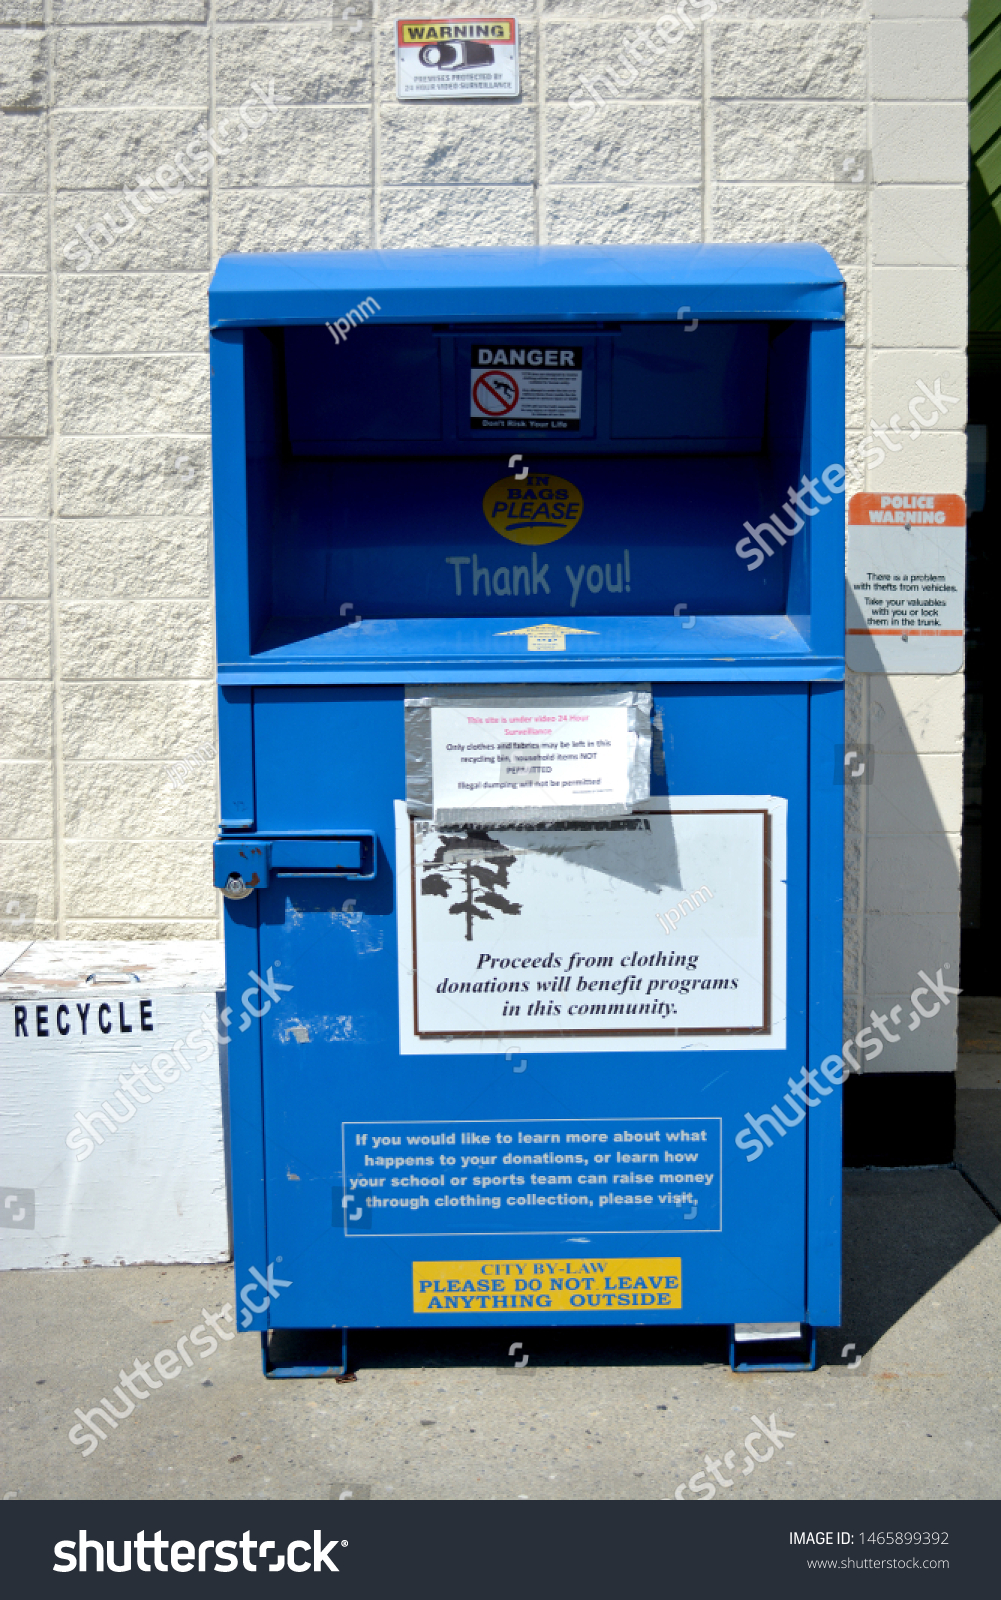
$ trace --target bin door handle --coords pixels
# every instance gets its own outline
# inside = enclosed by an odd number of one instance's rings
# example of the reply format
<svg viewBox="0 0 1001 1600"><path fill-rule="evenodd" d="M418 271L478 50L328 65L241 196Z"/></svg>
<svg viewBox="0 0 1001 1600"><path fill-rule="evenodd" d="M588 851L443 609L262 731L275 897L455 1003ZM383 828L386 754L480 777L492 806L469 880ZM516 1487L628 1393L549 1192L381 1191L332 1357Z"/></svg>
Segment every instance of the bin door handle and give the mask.
<svg viewBox="0 0 1001 1600"><path fill-rule="evenodd" d="M244 899L255 890L264 890L273 878L375 878L379 855L375 835L372 829L345 829L329 834L298 838L217 838L214 848L214 883L227 899Z"/></svg>
<svg viewBox="0 0 1001 1600"><path fill-rule="evenodd" d="M257 837L223 838L216 841L214 849L215 862L214 883L228 899L243 899L259 888L268 888L271 877L375 879L377 869L377 839L372 830L338 831L325 836L261 838Z"/></svg>
<svg viewBox="0 0 1001 1600"><path fill-rule="evenodd" d="M345 833L324 838L274 839L271 845L271 870L277 876L288 877L357 878L374 878L376 860L375 835L370 832Z"/></svg>

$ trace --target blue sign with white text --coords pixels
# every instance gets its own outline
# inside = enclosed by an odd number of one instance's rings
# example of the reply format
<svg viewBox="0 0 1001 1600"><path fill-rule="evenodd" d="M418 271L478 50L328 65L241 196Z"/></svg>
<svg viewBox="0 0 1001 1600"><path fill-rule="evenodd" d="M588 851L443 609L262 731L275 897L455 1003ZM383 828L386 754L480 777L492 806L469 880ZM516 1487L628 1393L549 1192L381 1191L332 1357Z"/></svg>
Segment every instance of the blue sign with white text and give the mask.
<svg viewBox="0 0 1001 1600"><path fill-rule="evenodd" d="M715 1231L722 1225L721 1119L627 1118L619 1120L344 1124L344 1188L356 1204L344 1207L346 1233L419 1235L500 1233L565 1234L568 1227L594 1233Z"/></svg>

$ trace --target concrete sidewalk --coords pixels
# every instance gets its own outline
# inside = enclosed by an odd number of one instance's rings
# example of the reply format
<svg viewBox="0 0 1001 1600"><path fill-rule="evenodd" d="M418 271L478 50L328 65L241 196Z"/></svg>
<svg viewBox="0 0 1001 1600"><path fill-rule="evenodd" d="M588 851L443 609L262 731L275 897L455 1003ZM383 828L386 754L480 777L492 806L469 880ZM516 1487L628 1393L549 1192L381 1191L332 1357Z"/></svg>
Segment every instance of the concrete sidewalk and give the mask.
<svg viewBox="0 0 1001 1600"><path fill-rule="evenodd" d="M67 1439L77 1408L88 1410L112 1395L121 1373L171 1347L234 1299L232 1271L215 1266L6 1273L1 1282L7 1426L1 1489L6 1496L28 1499L321 1499L346 1493L388 1499L662 1499L732 1450L720 1499L991 1499L1001 1496L997 1308L1001 1295L1001 1231L992 1212L957 1170L846 1172L844 1327L825 1337L821 1372L737 1377L728 1371L723 1331L548 1329L373 1333L353 1335L350 1354L356 1382L264 1380L257 1336L224 1337L211 1352L208 1328L182 1347L194 1360L150 1392L87 1457ZM745 1438L773 1417L788 1438L751 1440L759 1455L773 1454L745 1474ZM865 1356L861 1370L849 1373L839 1356L849 1341ZM521 1338L530 1364L516 1373L507 1347ZM219 1335L232 1334L233 1322L217 1322Z"/></svg>

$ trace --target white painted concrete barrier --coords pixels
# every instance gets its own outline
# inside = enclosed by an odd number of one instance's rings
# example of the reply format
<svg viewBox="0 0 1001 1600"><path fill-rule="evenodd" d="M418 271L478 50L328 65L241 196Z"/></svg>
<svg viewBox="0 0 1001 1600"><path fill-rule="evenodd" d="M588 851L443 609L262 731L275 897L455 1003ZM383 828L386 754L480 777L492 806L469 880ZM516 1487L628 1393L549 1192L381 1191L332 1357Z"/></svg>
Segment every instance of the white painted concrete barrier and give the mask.
<svg viewBox="0 0 1001 1600"><path fill-rule="evenodd" d="M224 1261L230 1256L227 1186L225 1046L219 1044L218 1012L224 1001L223 946L218 941L128 942L47 941L0 949L10 962L0 979L0 1269L123 1264L139 1262L202 1263Z"/></svg>

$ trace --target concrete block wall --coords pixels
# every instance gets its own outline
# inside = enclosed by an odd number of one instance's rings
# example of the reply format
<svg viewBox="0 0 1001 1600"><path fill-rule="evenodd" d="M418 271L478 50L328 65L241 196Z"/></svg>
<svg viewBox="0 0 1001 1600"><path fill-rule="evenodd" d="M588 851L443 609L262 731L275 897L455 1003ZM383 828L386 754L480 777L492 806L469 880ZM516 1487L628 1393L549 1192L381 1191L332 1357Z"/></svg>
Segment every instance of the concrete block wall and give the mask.
<svg viewBox="0 0 1001 1600"><path fill-rule="evenodd" d="M863 355L865 408L861 422L848 413L853 442L878 444L882 461L870 449L865 488L884 491L923 490L964 494L966 471L967 50L966 5L959 0L873 0L869 55L869 141L872 181L868 197L867 273L870 299ZM956 1059L956 1006L942 1007L936 1017L917 1019L910 997L925 973L958 985L964 677L849 675L846 737L873 746L871 781L846 790L845 1038L852 1037L876 1015L899 1017L898 1043L886 1042L869 1069L881 1072L952 1070ZM935 426L918 426L908 408L921 383L942 394L941 409L920 410Z"/></svg>
<svg viewBox="0 0 1001 1600"><path fill-rule="evenodd" d="M522 30L522 94L518 103L397 104L392 17L381 0L0 0L1 336L3 615L0 655L4 769L0 889L36 899L39 937L215 937L219 913L207 873L216 802L205 760L171 787L170 768L213 742L213 710L205 290L212 263L226 250L602 241L818 240L834 252L849 285L848 424L855 444L906 411L919 379L962 396L965 337L966 28L961 0L543 0L515 8ZM875 786L849 796L846 1026L856 1032L869 1005L913 988L921 965L958 964L957 882L962 702L959 680L895 679L851 683L849 737L878 745ZM959 404L912 440L906 430L867 471L869 487L963 491L965 421ZM181 180L171 164L207 126L224 149L209 172ZM119 200L160 170L173 191L130 226ZM929 1052L930 1023L895 1049L897 1066L919 1066ZM94 229L107 211L122 234L107 244ZM448 0L425 14L469 15L469 4ZM835 182L852 159L866 182Z"/></svg>

